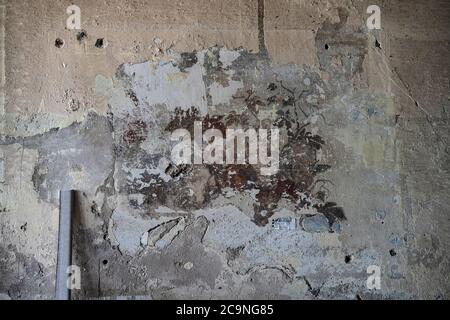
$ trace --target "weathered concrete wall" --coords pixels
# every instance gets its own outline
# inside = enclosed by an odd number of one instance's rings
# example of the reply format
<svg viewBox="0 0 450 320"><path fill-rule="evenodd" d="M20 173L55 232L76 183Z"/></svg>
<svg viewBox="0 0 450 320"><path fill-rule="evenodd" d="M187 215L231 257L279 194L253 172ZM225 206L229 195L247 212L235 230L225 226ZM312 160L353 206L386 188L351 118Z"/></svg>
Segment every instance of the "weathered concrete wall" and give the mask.
<svg viewBox="0 0 450 320"><path fill-rule="evenodd" d="M305 1L293 0L79 1L83 32L65 29L69 1L17 0L0 4L0 29L1 123L0 158L0 296L15 299L53 298L58 222L58 192L62 189L78 189L74 241L74 261L82 270L82 290L76 292L76 298L139 296L151 298L294 298L317 299L422 298L449 298L450 205L449 124L450 7L447 1ZM170 133L181 127L193 131L194 121L201 121L203 129L250 128L280 128L280 170L273 176L263 176L258 165L175 165L170 162ZM366 7L377 3L382 9L382 30L368 31ZM370 264L381 268L381 290L369 290L366 284ZM95 47L97 39L103 39L103 47Z"/></svg>

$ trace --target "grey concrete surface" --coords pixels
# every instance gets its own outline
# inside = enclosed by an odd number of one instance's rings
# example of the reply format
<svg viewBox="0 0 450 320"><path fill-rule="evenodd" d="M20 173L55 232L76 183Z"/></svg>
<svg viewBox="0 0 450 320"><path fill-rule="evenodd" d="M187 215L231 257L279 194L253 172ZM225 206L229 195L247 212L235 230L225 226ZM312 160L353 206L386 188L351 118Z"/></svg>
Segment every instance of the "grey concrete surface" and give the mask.
<svg viewBox="0 0 450 320"><path fill-rule="evenodd" d="M153 299L448 299L450 294L450 197L449 117L450 107L450 2L442 0L415 1L183 0L75 1L81 10L81 30L66 29L68 0L2 1L0 7L0 295L2 299L50 299L54 298L58 225L58 191L76 190L74 218L73 261L81 270L81 289L72 292L74 299L103 299L131 297ZM280 133L280 171L270 176L261 175L261 165L177 165L171 162L171 132L183 128L193 133L196 120L205 130L213 128L225 133L227 128L278 128ZM369 30L366 25L368 5L381 7L381 30ZM380 268L380 289L367 286L369 266Z"/></svg>

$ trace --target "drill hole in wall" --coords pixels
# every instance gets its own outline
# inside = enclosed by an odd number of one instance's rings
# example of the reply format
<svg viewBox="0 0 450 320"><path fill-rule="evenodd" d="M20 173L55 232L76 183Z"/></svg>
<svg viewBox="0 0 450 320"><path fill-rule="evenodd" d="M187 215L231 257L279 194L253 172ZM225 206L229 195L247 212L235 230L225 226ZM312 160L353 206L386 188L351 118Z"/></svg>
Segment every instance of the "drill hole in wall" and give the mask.
<svg viewBox="0 0 450 320"><path fill-rule="evenodd" d="M345 256L345 263L348 264L352 262L353 258L353 257L352 255L349 255Z"/></svg>
<svg viewBox="0 0 450 320"><path fill-rule="evenodd" d="M87 39L87 32L84 30L80 31L77 35L77 40L80 42L84 40L86 37Z"/></svg>
<svg viewBox="0 0 450 320"><path fill-rule="evenodd" d="M105 39L104 38L100 38L96 40L95 47L100 48L105 48L107 45L107 43Z"/></svg>
<svg viewBox="0 0 450 320"><path fill-rule="evenodd" d="M60 39L62 38L57 38L55 41L55 46L58 48L62 48L64 45L64 40Z"/></svg>
<svg viewBox="0 0 450 320"><path fill-rule="evenodd" d="M376 38L375 42L375 46L380 49L381 49L381 44Z"/></svg>

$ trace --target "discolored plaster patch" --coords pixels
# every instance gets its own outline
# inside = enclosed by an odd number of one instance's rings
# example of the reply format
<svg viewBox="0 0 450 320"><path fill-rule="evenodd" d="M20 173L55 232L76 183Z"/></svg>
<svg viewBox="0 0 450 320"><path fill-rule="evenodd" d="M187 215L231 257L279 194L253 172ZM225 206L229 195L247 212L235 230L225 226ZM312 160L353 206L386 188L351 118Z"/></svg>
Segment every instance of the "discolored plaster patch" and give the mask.
<svg viewBox="0 0 450 320"><path fill-rule="evenodd" d="M315 107L307 102L308 93L326 97L325 86L321 83L302 82L304 74L312 72L308 69L295 72L280 69L273 70L266 57L239 50L234 52L217 47L192 53L192 55L173 53L161 60L165 64L153 65L154 69L144 68L145 64L123 66L117 75L122 87L131 87L136 94L136 99L129 99L128 107L116 106L121 108L114 118L115 135L122 130L125 142L128 136L135 137L134 124L139 124L138 128L152 128L154 134L171 146L170 133L178 129L186 129L193 135L194 121L201 121L203 130L216 129L225 134L226 128L279 128L282 133L280 172L272 179L264 178L257 173L259 166L219 165L189 165L183 168L178 168L169 162L170 150L160 150L164 153L147 153L145 149L136 147L144 142L145 131L129 145L116 138L117 163L116 182L119 193L143 194L144 200L141 207L151 211L158 205L168 206L175 210L196 209L205 208L226 189L235 190L239 193L249 190L255 190L254 217L255 224L265 226L282 198L293 202L298 210L308 207L312 209L327 205L323 193L316 195L312 189L316 176L330 167L321 163L318 154L325 142L321 137L308 131L311 118L300 105L303 101L310 105L307 112L315 114ZM191 90L197 91L194 86L205 87L207 93L217 83L230 86L230 81L237 81L250 89L240 88L226 104L215 105L213 100L208 99L208 108L202 107L203 101L187 109L186 101L152 101L154 94L138 88L151 88L164 81L161 76L167 77L166 65L173 69L168 74L174 74L177 66L180 72L188 77L202 69L203 76L200 82L191 83ZM199 181L195 176L203 172L210 172ZM111 110L115 111L116 99L110 100ZM254 67L263 75L255 78ZM320 79L313 72L307 79ZM163 111L174 111L168 119ZM346 217L341 214L335 219L342 219ZM203 114L207 110L211 110L212 114ZM130 114L125 119L121 114ZM138 105L132 105L134 101L139 101ZM172 88L180 93L180 88ZM301 88L295 87L300 82Z"/></svg>
<svg viewBox="0 0 450 320"><path fill-rule="evenodd" d="M107 119L94 115L90 115L82 124L74 124L70 127L54 131L34 139L30 143L35 145L39 153L39 159L34 169L33 178L34 187L42 199L50 202L57 203L59 196L59 190L81 190L89 192L94 192L106 180L113 165L112 142L111 129Z"/></svg>

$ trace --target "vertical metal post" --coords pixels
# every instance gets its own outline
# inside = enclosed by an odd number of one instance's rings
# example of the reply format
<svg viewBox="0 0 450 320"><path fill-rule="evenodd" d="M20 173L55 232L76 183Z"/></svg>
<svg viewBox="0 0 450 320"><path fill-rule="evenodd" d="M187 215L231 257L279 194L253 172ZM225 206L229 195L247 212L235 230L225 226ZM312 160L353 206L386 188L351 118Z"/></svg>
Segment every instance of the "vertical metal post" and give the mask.
<svg viewBox="0 0 450 320"><path fill-rule="evenodd" d="M56 300L70 300L70 291L67 284L68 277L67 270L72 262L72 212L74 197L74 191L60 191L60 206L59 227L58 246L57 261L56 284Z"/></svg>

